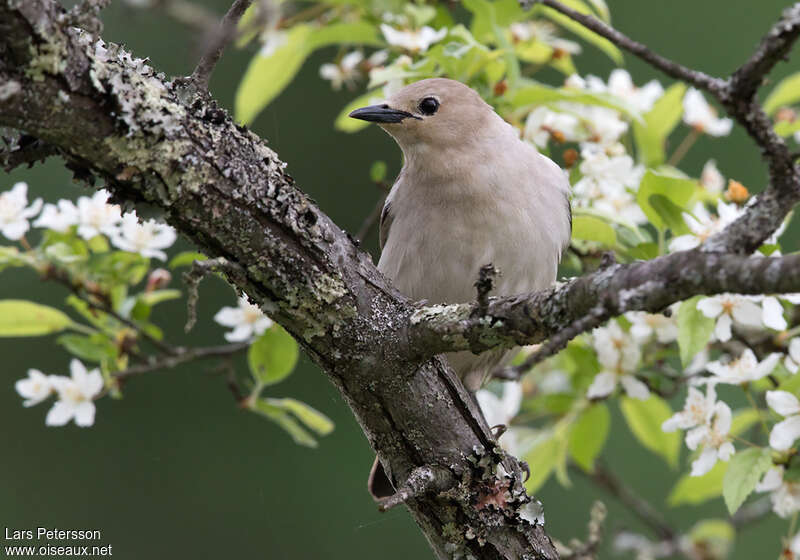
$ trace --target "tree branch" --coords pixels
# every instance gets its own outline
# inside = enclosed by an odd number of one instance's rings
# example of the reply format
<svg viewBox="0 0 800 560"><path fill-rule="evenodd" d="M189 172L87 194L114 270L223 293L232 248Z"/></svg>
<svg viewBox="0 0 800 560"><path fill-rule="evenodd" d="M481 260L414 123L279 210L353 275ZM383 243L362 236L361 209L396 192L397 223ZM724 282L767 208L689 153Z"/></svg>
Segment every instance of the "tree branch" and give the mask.
<svg viewBox="0 0 800 560"><path fill-rule="evenodd" d="M198 90L207 91L210 77L224 50L235 37L238 23L244 13L251 4L253 0L235 0L212 35L195 69L189 79Z"/></svg>

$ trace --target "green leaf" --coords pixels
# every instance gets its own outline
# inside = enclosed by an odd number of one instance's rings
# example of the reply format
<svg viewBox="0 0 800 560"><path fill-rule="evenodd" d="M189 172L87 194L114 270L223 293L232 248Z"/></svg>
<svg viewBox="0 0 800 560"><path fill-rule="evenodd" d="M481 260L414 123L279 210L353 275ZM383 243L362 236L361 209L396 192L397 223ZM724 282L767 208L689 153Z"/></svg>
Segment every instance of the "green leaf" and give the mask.
<svg viewBox="0 0 800 560"><path fill-rule="evenodd" d="M265 331L248 349L248 363L252 374L257 381L263 385L271 385L279 382L287 377L295 367L299 354L298 344L280 325L275 325Z"/></svg>
<svg viewBox="0 0 800 560"><path fill-rule="evenodd" d="M611 247L615 246L617 241L615 229L609 224L603 220L597 217L586 215L581 215L573 217L572 228L572 238L579 240L598 242L606 246Z"/></svg>
<svg viewBox="0 0 800 560"><path fill-rule="evenodd" d="M191 266L194 261L202 261L207 260L207 256L201 253L193 251L186 251L178 254L170 260L168 265L170 269L173 269L184 266Z"/></svg>
<svg viewBox="0 0 800 560"><path fill-rule="evenodd" d="M683 111L682 100L686 90L686 85L679 82L673 85L657 100L653 106L643 117L642 122L634 122L633 127L637 147L644 162L647 167L657 167L665 161L665 142L668 137L680 120Z"/></svg>
<svg viewBox="0 0 800 560"><path fill-rule="evenodd" d="M628 397L622 397L620 401L620 408L632 433L641 444L650 450L664 458L668 465L674 469L677 465L680 450L681 436L678 432L664 432L661 427L664 421L671 417L673 413L669 405L656 395L652 395L649 399L645 401Z"/></svg>
<svg viewBox="0 0 800 560"><path fill-rule="evenodd" d="M683 218L683 209L675 204L668 198L661 194L652 194L648 200L651 206L663 221L666 227L672 231L674 235L682 235L690 232Z"/></svg>
<svg viewBox="0 0 800 560"><path fill-rule="evenodd" d="M9 300L0 300L0 337L11 337L40 336L62 331L73 325L73 321L65 314L57 309L29 301L8 299Z"/></svg>
<svg viewBox="0 0 800 560"><path fill-rule="evenodd" d="M790 105L799 100L800 100L800 71L786 77L774 87L765 100L763 108L768 115L772 115L779 107Z"/></svg>
<svg viewBox="0 0 800 560"><path fill-rule="evenodd" d="M306 59L315 49L338 43L349 43L376 46L384 45L375 27L365 22L337 23L317 28L307 24L296 25L288 31L285 42L267 57L259 53L253 57L237 90L235 102L235 110L236 120L249 125L255 118L293 79Z"/></svg>
<svg viewBox="0 0 800 560"><path fill-rule="evenodd" d="M662 195L680 209L684 209L697 188L696 183L691 180L672 176L648 170L644 176L637 192L637 202L651 223L659 229L664 229L666 224L660 215L652 205L651 199L652 195Z"/></svg>
<svg viewBox="0 0 800 560"><path fill-rule="evenodd" d="M165 289L163 290L156 290L149 292L142 293L137 296L137 300L151 307L163 302L180 298L182 294L180 290L174 289Z"/></svg>
<svg viewBox="0 0 800 560"><path fill-rule="evenodd" d="M699 522L693 526L688 535L688 536L696 550L702 550L706 557L711 558L728 558L732 546L736 535L736 531L732 524L722 519L708 519Z"/></svg>
<svg viewBox="0 0 800 560"><path fill-rule="evenodd" d="M83 360L98 363L105 359L115 359L117 356L117 350L115 345L105 336L101 334L86 336L71 334L60 335L56 341L60 345L64 347L68 352Z"/></svg>
<svg viewBox="0 0 800 560"><path fill-rule="evenodd" d="M374 183L379 183L385 180L387 171L387 164L383 161L375 161L372 165L370 169L370 178Z"/></svg>
<svg viewBox="0 0 800 560"><path fill-rule="evenodd" d="M773 465L770 449L752 448L735 453L729 462L729 466L723 480L723 496L730 515L734 514L753 490L760 479Z"/></svg>
<svg viewBox="0 0 800 560"><path fill-rule="evenodd" d="M715 324L715 319L709 318L697 309L697 303L705 296L697 296L681 303L677 312L678 343L681 362L684 367L688 366L696 354L705 348L713 332Z"/></svg>
<svg viewBox="0 0 800 560"><path fill-rule="evenodd" d="M624 61L622 53L616 46L607 39L590 30L567 16L556 11L548 7L543 7L543 14L563 28L573 33L596 47L607 55L616 64L620 66L624 65ZM591 11L583 3L578 0L562 0L562 3L580 13L592 15Z"/></svg>
<svg viewBox="0 0 800 560"><path fill-rule="evenodd" d="M528 463L531 474L525 484L526 489L528 493L533 494L546 482L559 460L558 455L559 447L559 443L552 433L542 437L525 456L524 460Z"/></svg>
<svg viewBox="0 0 800 560"><path fill-rule="evenodd" d="M678 481L668 496L667 501L670 506L686 505L696 505L717 497L721 495L723 490L723 479L728 468L728 463L722 462L718 462L709 472L702 476L697 477L693 477L688 474L683 475Z"/></svg>
<svg viewBox="0 0 800 560"><path fill-rule="evenodd" d="M355 44L378 47L384 46L384 42L379 35L376 27L369 23L362 21L348 23L336 23L315 29L311 33L308 47L312 50L336 44Z"/></svg>
<svg viewBox="0 0 800 560"><path fill-rule="evenodd" d="M309 405L295 399L289 398L281 399L265 399L270 403L292 413L298 419L307 427L321 436L327 435L333 431L334 424L329 418Z"/></svg>
<svg viewBox="0 0 800 560"><path fill-rule="evenodd" d="M782 121L777 122L774 128L776 133L783 137L786 137L800 131L800 119L797 119L792 122Z"/></svg>
<svg viewBox="0 0 800 560"><path fill-rule="evenodd" d="M277 406L264 399L259 399L250 405L250 409L268 418L276 423L288 433L297 444L309 447L317 447L317 440L281 407Z"/></svg>
<svg viewBox="0 0 800 560"><path fill-rule="evenodd" d="M297 25L288 32L285 43L268 56L258 53L252 59L238 87L235 99L235 110L236 120L249 125L255 118L292 80L311 51L308 44L313 28L308 25Z"/></svg>
<svg viewBox="0 0 800 560"><path fill-rule="evenodd" d="M366 121L349 117L349 114L354 110L369 105L372 99L382 97L381 90L372 90L356 98L347 104L339 113L334 122L334 127L338 130L349 133L357 132L367 127L370 123Z"/></svg>
<svg viewBox="0 0 800 560"><path fill-rule="evenodd" d="M45 254L47 258L59 263L68 264L87 260L87 255L84 253L75 253L72 246L66 243L60 242L48 246L45 250Z"/></svg>
<svg viewBox="0 0 800 560"><path fill-rule="evenodd" d="M609 433L610 423L610 414L607 406L603 403L596 403L588 408L579 418L572 428L569 438L569 452L573 459L580 467L589 472L593 471L595 460L602 450Z"/></svg>

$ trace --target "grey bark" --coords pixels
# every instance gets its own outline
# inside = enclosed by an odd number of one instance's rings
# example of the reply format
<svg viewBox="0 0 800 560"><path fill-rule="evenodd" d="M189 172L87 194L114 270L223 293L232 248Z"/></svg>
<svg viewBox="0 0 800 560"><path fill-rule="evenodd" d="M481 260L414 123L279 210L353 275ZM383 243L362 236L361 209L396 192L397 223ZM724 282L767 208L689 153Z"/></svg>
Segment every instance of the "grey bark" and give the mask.
<svg viewBox="0 0 800 560"><path fill-rule="evenodd" d="M264 311L290 331L341 392L398 488L408 494L405 502L439 558L548 559L558 557L542 527L522 517L530 498L524 493L517 461L503 454L471 399L437 353L457 349L483 349L540 341L576 324L590 310L609 316L631 309L657 310L697 293L800 291L799 257L754 260L743 257L768 236L800 196L798 173L782 140L774 136L764 114L752 113L753 97L730 101L729 109L756 139L770 162L771 185L739 224L700 250L661 257L650 262L611 266L542 293L484 300L477 314L475 304L418 308L401 295L378 273L369 257L297 188L278 156L250 131L236 125L212 98L155 73L143 60L65 24L64 10L53 0L0 0L0 125L21 130L41 141L37 154L57 152L78 177L89 182L99 179L121 202L135 204L140 213L158 213L212 257L222 257L236 266L225 268L229 281L260 304ZM784 55L796 34L793 29L781 36L786 45L775 52ZM735 95L729 84L712 82L721 95ZM755 60L751 76L772 66ZM25 161L24 154L16 153L13 161Z"/></svg>

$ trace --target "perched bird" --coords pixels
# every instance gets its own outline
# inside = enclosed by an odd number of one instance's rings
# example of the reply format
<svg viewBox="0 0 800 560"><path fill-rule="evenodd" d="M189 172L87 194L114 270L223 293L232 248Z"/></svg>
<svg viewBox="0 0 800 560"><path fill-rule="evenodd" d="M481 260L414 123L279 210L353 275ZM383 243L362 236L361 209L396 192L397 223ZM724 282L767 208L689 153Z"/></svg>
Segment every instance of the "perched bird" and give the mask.
<svg viewBox="0 0 800 560"><path fill-rule="evenodd" d="M501 271L495 280L493 295L510 295L545 289L555 281L560 256L572 236L568 178L562 169L528 143L468 86L450 79L436 78L419 81L405 87L380 104L351 111L350 117L375 122L396 140L404 156L404 165L387 198L380 221L381 256L378 267L399 290L415 300L426 300L431 304L465 302L476 299L475 283L481 267L490 263ZM469 390L476 391L494 368L515 353L503 349L476 355L467 351L448 354L446 358Z"/></svg>

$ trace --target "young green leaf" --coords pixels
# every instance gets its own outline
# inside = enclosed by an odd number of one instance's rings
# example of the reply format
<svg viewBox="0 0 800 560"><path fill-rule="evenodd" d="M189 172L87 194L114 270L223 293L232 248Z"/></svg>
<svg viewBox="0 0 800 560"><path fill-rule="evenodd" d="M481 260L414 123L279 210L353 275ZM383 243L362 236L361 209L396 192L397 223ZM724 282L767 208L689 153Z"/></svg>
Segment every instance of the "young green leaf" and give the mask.
<svg viewBox="0 0 800 560"><path fill-rule="evenodd" d="M547 17L552 20L560 26L577 35L603 52L616 64L620 66L624 65L622 52L610 41L564 15L546 6L541 12ZM590 10L579 0L561 0L569 7L581 13L592 15Z"/></svg>
<svg viewBox="0 0 800 560"><path fill-rule="evenodd" d="M768 115L772 115L778 109L783 106L791 105L800 99L800 71L786 77L774 87L765 100L763 109Z"/></svg>
<svg viewBox="0 0 800 560"><path fill-rule="evenodd" d="M317 443L316 439L282 408L271 403L264 399L259 399L250 405L250 409L268 418L276 423L288 433L297 444L309 447L317 447Z"/></svg>
<svg viewBox="0 0 800 560"><path fill-rule="evenodd" d="M644 401L628 397L622 397L620 401L620 408L632 433L645 447L664 458L668 465L674 469L677 465L680 449L681 437L678 432L664 432L661 427L664 421L672 416L672 411L668 404L656 395L652 395L648 400Z"/></svg>
<svg viewBox="0 0 800 560"><path fill-rule="evenodd" d="M99 363L105 359L116 359L117 355L117 348L108 337L101 334L86 336L71 334L65 334L57 338L56 342L65 348L68 352L81 359L87 361Z"/></svg>
<svg viewBox="0 0 800 560"><path fill-rule="evenodd" d="M687 367L696 354L702 350L707 344L715 327L715 320L707 317L697 309L697 303L704 296L697 296L681 303L677 315L678 337L678 343L681 362L683 366Z"/></svg>
<svg viewBox="0 0 800 560"><path fill-rule="evenodd" d="M707 474L697 477L693 477L688 474L683 475L678 481L669 494L667 501L670 506L687 505L696 505L717 497L722 494L723 486L723 479L728 468L728 463L722 462L718 462Z"/></svg>
<svg viewBox="0 0 800 560"><path fill-rule="evenodd" d="M11 337L40 336L62 331L72 326L73 322L69 317L58 309L28 301L8 299L9 300L0 300L0 337Z"/></svg>
<svg viewBox="0 0 800 560"><path fill-rule="evenodd" d="M582 468L588 472L593 472L595 458L599 455L603 448L609 433L610 423L610 413L605 403L600 402L589 407L579 418L572 428L569 438L569 452L575 462Z"/></svg>
<svg viewBox="0 0 800 560"><path fill-rule="evenodd" d="M321 436L328 435L334 429L334 423L326 416L307 404L292 398L284 398L282 399L265 399L272 404L278 406L291 413L307 427Z"/></svg>
<svg viewBox="0 0 800 560"><path fill-rule="evenodd" d="M263 385L271 385L279 382L286 378L293 370L298 359L299 353L297 342L279 325L275 325L265 331L248 349L248 363L252 374L257 381Z"/></svg>
<svg viewBox="0 0 800 560"><path fill-rule="evenodd" d="M534 494L547 480L559 461L558 453L559 449L559 443L553 435L549 434L543 436L525 456L524 460L528 463L531 474L525 484L526 489L530 494Z"/></svg>
<svg viewBox="0 0 800 560"><path fill-rule="evenodd" d="M728 468L723 480L723 497L729 512L732 515L737 511L750 493L754 490L756 485L761 478L772 466L771 449L751 448L736 453L730 460Z"/></svg>
<svg viewBox="0 0 800 560"><path fill-rule="evenodd" d="M380 90L371 90L348 103L339 113L334 122L334 127L338 130L349 133L358 132L371 124L367 121L351 118L348 115L355 109L369 105L372 99L377 98L381 98L382 94Z"/></svg>
<svg viewBox="0 0 800 560"><path fill-rule="evenodd" d="M194 261L202 261L207 260L207 256L201 253L193 251L185 251L178 254L169 261L168 268L173 269L184 266L191 266Z"/></svg>
<svg viewBox="0 0 800 560"><path fill-rule="evenodd" d="M573 217L572 228L572 237L577 240L591 241L600 243L608 247L615 247L617 240L616 233L613 227L605 221L597 217L588 215L578 215Z"/></svg>
<svg viewBox="0 0 800 560"><path fill-rule="evenodd" d="M682 100L686 90L686 85L679 82L674 84L658 99L650 110L644 114L642 122L634 121L633 128L637 147L647 167L657 167L665 161L665 142L668 137L680 120L683 111Z"/></svg>
<svg viewBox="0 0 800 560"><path fill-rule="evenodd" d="M648 170L644 176L637 192L637 202L647 217L657 229L664 229L666 225L662 217L652 205L651 199L652 195L662 195L681 210L685 209L687 204L697 188L696 183L692 180L680 178Z"/></svg>

